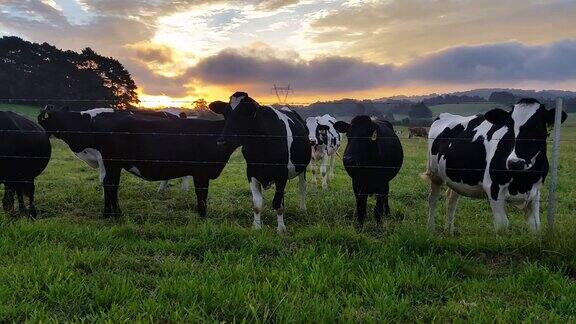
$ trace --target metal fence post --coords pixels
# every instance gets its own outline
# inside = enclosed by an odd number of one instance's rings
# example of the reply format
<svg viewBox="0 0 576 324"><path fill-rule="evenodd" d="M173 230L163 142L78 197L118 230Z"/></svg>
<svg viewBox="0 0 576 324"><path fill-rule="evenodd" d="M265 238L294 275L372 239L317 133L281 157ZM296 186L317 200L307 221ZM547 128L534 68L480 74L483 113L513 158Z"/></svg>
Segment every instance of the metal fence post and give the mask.
<svg viewBox="0 0 576 324"><path fill-rule="evenodd" d="M557 98L556 103L556 107L555 114L553 135L552 156L551 167L550 182L548 202L548 212L547 217L549 229L554 229L554 219L556 207L556 194L558 171L558 164L560 149L560 133L563 99L561 98Z"/></svg>

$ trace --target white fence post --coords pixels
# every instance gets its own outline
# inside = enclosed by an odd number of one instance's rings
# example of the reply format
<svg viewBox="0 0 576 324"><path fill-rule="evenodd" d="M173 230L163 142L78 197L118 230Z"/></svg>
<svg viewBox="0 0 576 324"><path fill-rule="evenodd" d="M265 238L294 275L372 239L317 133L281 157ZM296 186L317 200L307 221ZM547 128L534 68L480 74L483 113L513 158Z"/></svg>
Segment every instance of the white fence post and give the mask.
<svg viewBox="0 0 576 324"><path fill-rule="evenodd" d="M550 181L548 205L548 212L547 217L549 229L554 229L554 219L556 207L556 194L558 171L558 164L560 149L560 133L563 99L561 98L557 98L556 103L555 118L553 134L552 157L551 166Z"/></svg>

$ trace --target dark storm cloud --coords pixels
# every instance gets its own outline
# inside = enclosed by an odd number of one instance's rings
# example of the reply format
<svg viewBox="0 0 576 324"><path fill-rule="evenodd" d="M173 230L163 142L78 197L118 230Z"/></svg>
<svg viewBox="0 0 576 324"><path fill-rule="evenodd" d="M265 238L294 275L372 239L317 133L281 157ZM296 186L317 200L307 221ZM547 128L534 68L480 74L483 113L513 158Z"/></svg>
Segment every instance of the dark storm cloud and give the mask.
<svg viewBox="0 0 576 324"><path fill-rule="evenodd" d="M296 82L300 88L312 91L355 90L371 88L387 81L387 76L391 71L391 66L366 63L356 59L339 57L325 57L309 61L287 60L246 56L231 50L225 50L214 56L205 59L189 70L188 75L207 83L224 85L231 84L243 84L248 83L271 84L275 82Z"/></svg>
<svg viewBox="0 0 576 324"><path fill-rule="evenodd" d="M243 55L233 50L226 50L205 59L189 70L188 75L203 82L222 85L255 84L269 85L275 82L292 82L296 84L300 92L354 91L387 86L398 86L411 83L434 84L474 84L486 82L556 81L565 81L576 80L576 40L565 40L542 46L530 46L517 43L505 43L489 45L458 47L421 57L401 66L387 65L365 62L353 58L337 57L324 57L310 61L288 60L256 57Z"/></svg>

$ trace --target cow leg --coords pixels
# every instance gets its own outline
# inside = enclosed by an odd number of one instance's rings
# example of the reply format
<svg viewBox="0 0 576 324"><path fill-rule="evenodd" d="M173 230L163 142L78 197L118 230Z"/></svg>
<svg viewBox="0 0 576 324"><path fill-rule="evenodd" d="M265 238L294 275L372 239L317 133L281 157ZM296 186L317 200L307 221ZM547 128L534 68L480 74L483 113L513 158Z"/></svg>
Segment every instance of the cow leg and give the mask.
<svg viewBox="0 0 576 324"><path fill-rule="evenodd" d="M306 172L303 172L299 174L299 186L300 200L300 204L299 206L301 211L305 211L306 209L306 201L307 191L306 176Z"/></svg>
<svg viewBox="0 0 576 324"><path fill-rule="evenodd" d="M436 207L439 198L441 187L442 186L436 183L432 182L431 183L431 188L428 201L429 205L428 222L428 228L430 232L435 232L435 227Z"/></svg>
<svg viewBox="0 0 576 324"><path fill-rule="evenodd" d="M261 229L261 215L263 204L262 186L260 182L252 176L250 183L250 187L252 195L253 205L253 211L254 215L253 226L254 229Z"/></svg>
<svg viewBox="0 0 576 324"><path fill-rule="evenodd" d="M23 190L21 186L20 185L18 189L16 189L16 196L17 194L19 212L21 213L25 213L26 211L25 202L24 204Z"/></svg>
<svg viewBox="0 0 576 324"><path fill-rule="evenodd" d="M15 193L14 189L5 184L5 186L4 184L5 190L3 198L3 210L7 213L12 212L14 208Z"/></svg>
<svg viewBox="0 0 576 324"><path fill-rule="evenodd" d="M118 199L118 190L121 172L121 168L113 166L112 167L108 166L110 167L105 167L105 174L102 182L104 190L104 218L113 217L120 217L122 213L119 206Z"/></svg>
<svg viewBox="0 0 576 324"><path fill-rule="evenodd" d="M322 187L325 191L327 188L327 170L328 158L327 154L324 154L321 161L320 171L322 179Z"/></svg>
<svg viewBox="0 0 576 324"><path fill-rule="evenodd" d="M286 185L287 180L282 181L276 181L276 189L275 194L273 200L273 207L276 211L277 217L277 233L286 233L286 227L284 221L284 193Z"/></svg>
<svg viewBox="0 0 576 324"><path fill-rule="evenodd" d="M538 233L540 230L540 217L539 213L540 205L540 193L538 189L538 192L532 200L528 202L527 207L526 205L525 212L526 216L528 225L534 233Z"/></svg>
<svg viewBox="0 0 576 324"><path fill-rule="evenodd" d="M209 180L201 177L197 176L193 177L195 189L197 200L197 207L198 213L201 218L205 218L207 213L207 198L208 194ZM188 177L183 178L187 179Z"/></svg>
<svg viewBox="0 0 576 324"><path fill-rule="evenodd" d="M508 228L508 222L509 224L508 218L506 212L506 201L503 199L498 199L496 200L490 199L490 205L492 210L494 222L495 231L500 232Z"/></svg>
<svg viewBox="0 0 576 324"><path fill-rule="evenodd" d="M366 218L367 200L368 195L367 194L359 193L355 193L356 202L356 206L357 226L360 230L363 226L365 218Z"/></svg>
<svg viewBox="0 0 576 324"><path fill-rule="evenodd" d="M312 184L316 185L317 184L317 180L316 173L317 172L316 167L317 167L314 158L311 162L312 180Z"/></svg>
<svg viewBox="0 0 576 324"><path fill-rule="evenodd" d="M454 223L455 219L455 215L459 194L453 190L449 188L447 191L447 203L446 220L445 229L450 235L454 235L456 229Z"/></svg>
<svg viewBox="0 0 576 324"><path fill-rule="evenodd" d="M158 193L161 193L166 191L168 187L168 181L161 181L159 186L158 189Z"/></svg>
<svg viewBox="0 0 576 324"><path fill-rule="evenodd" d="M335 153L330 156L330 166L329 177L330 179L334 179L335 176L334 169L335 154L336 155Z"/></svg>
<svg viewBox="0 0 576 324"><path fill-rule="evenodd" d="M29 217L33 219L37 218L37 211L35 207L34 200L35 185L34 182L29 183L31 184L27 184L24 194L28 197L29 209L28 208Z"/></svg>
<svg viewBox="0 0 576 324"><path fill-rule="evenodd" d="M382 217L384 213L384 195L380 193L379 192L376 196L376 204L374 210L374 214L378 227L382 227Z"/></svg>
<svg viewBox="0 0 576 324"><path fill-rule="evenodd" d="M185 176L187 177L183 177L182 182L182 189L184 192L188 192L189 191L190 181L190 176Z"/></svg>

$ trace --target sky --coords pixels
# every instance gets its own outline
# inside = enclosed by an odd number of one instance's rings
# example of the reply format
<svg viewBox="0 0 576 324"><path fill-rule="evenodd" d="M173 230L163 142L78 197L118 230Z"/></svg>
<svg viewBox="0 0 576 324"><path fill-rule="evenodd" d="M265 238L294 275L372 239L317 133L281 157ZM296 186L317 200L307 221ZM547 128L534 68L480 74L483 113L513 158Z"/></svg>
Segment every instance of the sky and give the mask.
<svg viewBox="0 0 576 324"><path fill-rule="evenodd" d="M143 105L170 105L172 100L226 100L234 91L245 91L262 101L276 101L272 86L291 86L290 103L345 98L372 99L395 95L412 95L449 92L481 87L503 87L576 90L576 0L254 0L219 1L197 0L140 0L0 0L0 36L15 35L30 41L51 43L62 49L80 50L88 46L103 55L115 57L129 70L137 84Z"/></svg>

